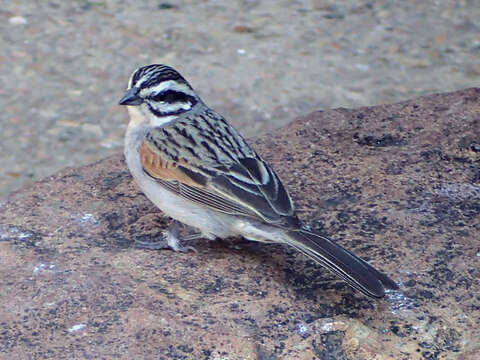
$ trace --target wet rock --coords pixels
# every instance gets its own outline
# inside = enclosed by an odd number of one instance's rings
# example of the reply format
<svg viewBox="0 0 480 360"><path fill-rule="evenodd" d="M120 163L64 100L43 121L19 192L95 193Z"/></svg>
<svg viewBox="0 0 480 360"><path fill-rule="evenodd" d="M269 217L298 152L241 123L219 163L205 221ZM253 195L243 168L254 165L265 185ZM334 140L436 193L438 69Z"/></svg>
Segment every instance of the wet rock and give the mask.
<svg viewBox="0 0 480 360"><path fill-rule="evenodd" d="M459 92L433 95L398 104L350 110L340 109L312 113L273 133L252 141L258 151L274 165L296 202L300 218L317 230L356 252L397 281L401 288L378 301L367 299L300 254L283 246L253 243L238 239L216 241L198 240L193 243L198 253L135 250L133 240L155 238L170 223L135 187L120 154L81 168L70 168L10 195L0 206L0 358L75 358L246 359L478 359L480 354L479 262L480 204L480 156L475 147L480 137L480 89L470 89Z"/></svg>

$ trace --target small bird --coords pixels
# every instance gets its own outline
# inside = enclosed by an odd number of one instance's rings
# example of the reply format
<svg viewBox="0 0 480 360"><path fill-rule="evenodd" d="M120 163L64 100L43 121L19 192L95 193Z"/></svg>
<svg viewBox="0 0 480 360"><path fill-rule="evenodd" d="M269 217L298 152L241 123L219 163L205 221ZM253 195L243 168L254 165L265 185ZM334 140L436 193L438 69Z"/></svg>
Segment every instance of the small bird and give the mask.
<svg viewBox="0 0 480 360"><path fill-rule="evenodd" d="M299 221L291 198L271 166L258 155L239 132L220 115L211 109L204 103L186 80L174 69L166 65L154 64L138 68L130 77L126 94L120 101L119 105L127 105L130 121L126 132L124 153L129 170L139 187L154 204L174 221L158 241L146 242L136 240L136 247L152 249L171 248L176 251L188 251L192 247L182 246L181 242L201 237L213 240L217 238L237 237L241 236L252 241L287 244L327 268L354 288L371 297L378 298L384 296L386 289L398 289L396 283L363 260L326 237L313 233ZM179 234L180 222L197 229L199 233L181 238Z"/></svg>

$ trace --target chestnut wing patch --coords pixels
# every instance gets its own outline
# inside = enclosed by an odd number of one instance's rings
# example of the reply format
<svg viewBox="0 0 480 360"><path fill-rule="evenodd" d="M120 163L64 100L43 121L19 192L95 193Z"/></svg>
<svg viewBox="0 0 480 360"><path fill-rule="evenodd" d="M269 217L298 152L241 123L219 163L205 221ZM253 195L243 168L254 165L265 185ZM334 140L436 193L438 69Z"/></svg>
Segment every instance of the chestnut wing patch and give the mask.
<svg viewBox="0 0 480 360"><path fill-rule="evenodd" d="M147 142L144 142L141 146L139 150L142 167L147 174L156 179L163 180L177 181L184 184L192 186L205 186L207 181L205 176L199 173L188 169L186 160L181 159L177 162L169 161L162 158L158 150Z"/></svg>

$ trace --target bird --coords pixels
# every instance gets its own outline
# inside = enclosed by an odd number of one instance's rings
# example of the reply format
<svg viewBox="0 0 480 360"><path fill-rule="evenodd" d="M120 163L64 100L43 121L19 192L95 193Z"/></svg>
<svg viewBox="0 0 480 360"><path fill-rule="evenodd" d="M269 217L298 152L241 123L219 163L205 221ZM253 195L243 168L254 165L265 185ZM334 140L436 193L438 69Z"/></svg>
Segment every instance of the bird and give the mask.
<svg viewBox="0 0 480 360"><path fill-rule="evenodd" d="M135 247L150 249L170 248L176 251L195 250L190 246L183 246L184 242L201 237L211 240L219 238L242 237L251 241L286 244L328 269L355 289L372 298L382 298L388 290L399 288L394 281L359 257L328 238L312 231L299 220L291 197L272 167L251 147L242 135L219 114L207 106L183 76L169 65L152 64L136 69L130 77L126 93L118 104L127 106L130 120L125 134L124 153L126 163L136 183L150 201L173 221L158 240L146 241L135 240ZM180 237L180 228L183 224L199 231L188 236Z"/></svg>

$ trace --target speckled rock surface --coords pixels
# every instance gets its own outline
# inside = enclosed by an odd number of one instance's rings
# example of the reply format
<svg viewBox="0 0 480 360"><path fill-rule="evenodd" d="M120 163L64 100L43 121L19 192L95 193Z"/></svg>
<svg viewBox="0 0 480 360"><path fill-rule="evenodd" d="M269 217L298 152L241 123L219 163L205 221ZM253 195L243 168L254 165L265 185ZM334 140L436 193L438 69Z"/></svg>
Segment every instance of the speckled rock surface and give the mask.
<svg viewBox="0 0 480 360"><path fill-rule="evenodd" d="M239 239L211 242L204 240L194 241L198 254L133 249L133 239L158 235L168 222L134 186L120 154L81 168L66 170L11 195L0 206L0 359L391 359L478 359L480 355L480 265L480 88L430 96L399 104L349 110L340 109L314 113L252 143L274 165L295 199L300 217L314 228L340 242L391 275L401 286L400 291L389 293L384 300L372 301L357 293L301 255L283 247L252 243Z"/></svg>

